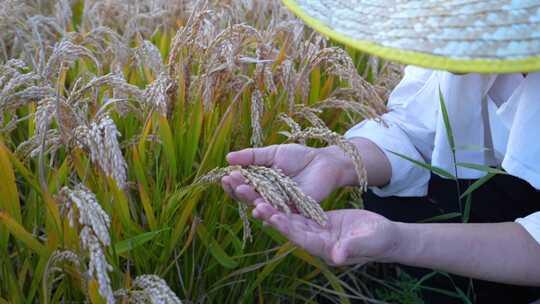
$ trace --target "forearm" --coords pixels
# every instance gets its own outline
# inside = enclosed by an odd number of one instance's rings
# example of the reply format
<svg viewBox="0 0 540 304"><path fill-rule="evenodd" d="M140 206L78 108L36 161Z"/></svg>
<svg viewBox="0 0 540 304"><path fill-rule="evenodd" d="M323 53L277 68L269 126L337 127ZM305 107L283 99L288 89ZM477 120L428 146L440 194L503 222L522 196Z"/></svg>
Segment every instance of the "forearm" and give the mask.
<svg viewBox="0 0 540 304"><path fill-rule="evenodd" d="M390 259L393 262L414 266L436 269L450 272L464 276L510 284L540 286L540 246L519 223L508 223L478 224L415 224L397 223L400 236L398 244Z"/></svg>
<svg viewBox="0 0 540 304"><path fill-rule="evenodd" d="M391 166L385 154L376 144L369 140L364 138L353 138L351 141L357 148L361 156L367 172L369 186L382 186L388 183L391 177ZM330 153L338 165L340 169L340 172L337 183L339 187L348 186L355 186L359 184L357 175L352 162L348 155L343 152L338 146L331 146L320 150L324 153Z"/></svg>

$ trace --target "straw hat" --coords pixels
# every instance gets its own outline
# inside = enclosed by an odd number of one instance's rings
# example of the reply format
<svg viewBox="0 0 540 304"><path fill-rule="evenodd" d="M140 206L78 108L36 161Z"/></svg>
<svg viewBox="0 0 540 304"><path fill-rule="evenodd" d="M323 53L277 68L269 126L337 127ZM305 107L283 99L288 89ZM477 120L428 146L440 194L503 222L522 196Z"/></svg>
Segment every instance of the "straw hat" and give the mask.
<svg viewBox="0 0 540 304"><path fill-rule="evenodd" d="M314 29L335 40L363 51L387 59L420 66L457 72L500 73L513 72L527 72L540 70L540 0L347 0L282 0L285 5Z"/></svg>

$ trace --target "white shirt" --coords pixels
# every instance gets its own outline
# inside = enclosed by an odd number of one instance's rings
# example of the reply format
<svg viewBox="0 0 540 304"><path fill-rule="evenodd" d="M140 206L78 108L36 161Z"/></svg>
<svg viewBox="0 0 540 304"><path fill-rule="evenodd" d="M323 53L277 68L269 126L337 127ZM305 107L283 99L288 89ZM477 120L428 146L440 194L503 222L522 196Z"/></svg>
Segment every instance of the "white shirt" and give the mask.
<svg viewBox="0 0 540 304"><path fill-rule="evenodd" d="M382 116L388 127L371 120L366 120L353 127L345 134L345 138L363 137L371 140L383 150L388 158L392 169L392 176L389 184L381 188L372 187L373 192L380 196L423 196L427 194L430 172L390 152L396 152L454 173L454 164L443 117L440 108L439 87L444 98L455 143L457 162L495 166L500 165L510 174L529 182L535 189L540 189L540 73L530 73L526 78L521 74L484 75L480 74L456 75L448 72L431 70L408 66L403 79L390 95L388 106L390 111ZM540 243L540 211L516 220ZM481 178L485 172L458 166L458 178Z"/></svg>

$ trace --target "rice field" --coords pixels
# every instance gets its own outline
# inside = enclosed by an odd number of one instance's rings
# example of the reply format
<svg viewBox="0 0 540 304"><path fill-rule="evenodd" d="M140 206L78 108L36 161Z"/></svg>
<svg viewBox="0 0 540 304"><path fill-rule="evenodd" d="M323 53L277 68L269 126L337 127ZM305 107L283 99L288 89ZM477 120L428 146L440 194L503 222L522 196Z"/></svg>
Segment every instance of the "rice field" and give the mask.
<svg viewBox="0 0 540 304"><path fill-rule="evenodd" d="M276 232L251 219L248 208L231 200L214 181L227 170L225 156L229 151L292 141L312 146L338 145L352 157L359 177L366 176L356 149L338 134L365 118L375 119L385 111L384 101L401 76L401 67L338 46L308 29L277 1L101 0L7 0L0 2L0 303L265 303L288 302L315 303L322 298L343 304L353 299L383 304L361 278L352 284L344 279L352 269L334 269L287 242ZM263 195L287 208L286 200L293 200L301 213L324 222L323 210L361 205L357 193L365 189L340 189L319 206L279 173L267 168L242 168Z"/></svg>

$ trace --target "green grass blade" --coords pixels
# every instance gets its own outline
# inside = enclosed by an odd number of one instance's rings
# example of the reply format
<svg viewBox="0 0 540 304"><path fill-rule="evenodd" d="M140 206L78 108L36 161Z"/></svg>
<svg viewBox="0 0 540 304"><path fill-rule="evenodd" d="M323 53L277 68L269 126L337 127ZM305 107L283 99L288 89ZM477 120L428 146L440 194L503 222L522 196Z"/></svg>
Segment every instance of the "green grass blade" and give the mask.
<svg viewBox="0 0 540 304"><path fill-rule="evenodd" d="M139 247L155 238L162 232L171 229L169 228L165 228L155 231L146 232L125 240L120 241L115 244L114 245L116 253L120 255Z"/></svg>
<svg viewBox="0 0 540 304"><path fill-rule="evenodd" d="M219 264L226 268L231 269L238 267L238 262L237 262L225 252L218 242L209 234L203 223L199 223L197 227L197 233L199 237L212 256L214 257Z"/></svg>
<svg viewBox="0 0 540 304"><path fill-rule="evenodd" d="M468 196L487 182L497 174L493 173L488 173L488 174L481 178L477 180L467 188L467 189L461 196L461 198Z"/></svg>
<svg viewBox="0 0 540 304"><path fill-rule="evenodd" d="M411 162L418 166L435 173L443 177L445 177L449 179L456 179L456 177L452 174L448 172L443 169L426 163L420 162L402 154L393 151L387 150L391 153L395 155Z"/></svg>
<svg viewBox="0 0 540 304"><path fill-rule="evenodd" d="M12 233L15 238L25 244L28 248L32 250L41 256L48 256L48 250L45 245L40 242L30 233L14 219L10 215L5 212L0 212L0 221L5 229Z"/></svg>
<svg viewBox="0 0 540 304"><path fill-rule="evenodd" d="M507 175L508 173L500 169L494 168L484 165L475 164L469 163L465 163L459 162L461 163L457 163L457 166L471 169L484 172L491 174L500 174Z"/></svg>
<svg viewBox="0 0 540 304"><path fill-rule="evenodd" d="M452 212L454 213L448 213L432 217L419 221L420 223L435 222L445 221L451 219L459 217L461 217L462 214L457 212Z"/></svg>
<svg viewBox="0 0 540 304"><path fill-rule="evenodd" d="M167 120L165 116L159 116L159 132L163 147L166 159L168 163L168 167L170 171L170 176L175 179L177 170L177 163L175 147L174 143L171 129Z"/></svg>
<svg viewBox="0 0 540 304"><path fill-rule="evenodd" d="M4 209L8 212L10 216L20 223L21 221L21 209L19 199L19 193L17 187L14 171L10 161L9 154L10 154L6 147L3 144L1 140L0 142L0 209Z"/></svg>
<svg viewBox="0 0 540 304"><path fill-rule="evenodd" d="M465 203L462 219L463 224L464 223L468 223L470 218L470 213L472 202L472 196L470 195L468 195L466 200Z"/></svg>
<svg viewBox="0 0 540 304"><path fill-rule="evenodd" d="M444 123L445 125L447 135L447 139L452 151L455 151L455 144L454 137L452 129L449 118L448 112L446 107L444 98L440 86L439 89L439 96L440 106Z"/></svg>

